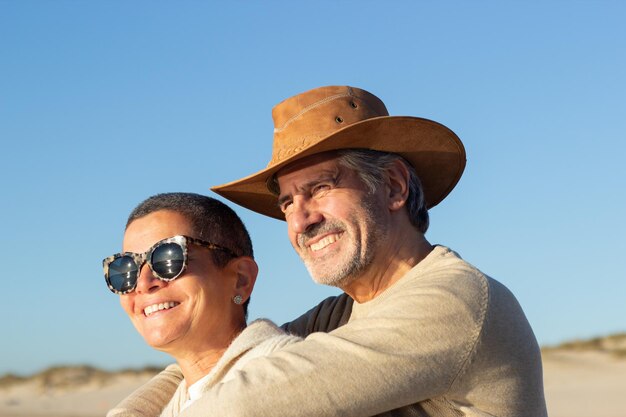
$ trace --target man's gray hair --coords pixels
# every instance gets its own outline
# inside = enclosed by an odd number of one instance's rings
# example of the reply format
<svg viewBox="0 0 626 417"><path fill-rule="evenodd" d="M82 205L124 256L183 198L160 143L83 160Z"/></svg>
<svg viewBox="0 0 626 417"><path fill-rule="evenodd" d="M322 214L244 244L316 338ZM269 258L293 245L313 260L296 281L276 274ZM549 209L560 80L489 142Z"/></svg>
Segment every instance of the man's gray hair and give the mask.
<svg viewBox="0 0 626 417"><path fill-rule="evenodd" d="M355 171L372 194L384 183L385 175L385 171L392 167L395 162L399 160L404 163L409 172L409 180L408 182L409 192L406 205L411 222L422 234L425 234L429 226L429 216L421 183L413 166L399 155L390 153L366 149L346 149L337 151L339 164Z"/></svg>

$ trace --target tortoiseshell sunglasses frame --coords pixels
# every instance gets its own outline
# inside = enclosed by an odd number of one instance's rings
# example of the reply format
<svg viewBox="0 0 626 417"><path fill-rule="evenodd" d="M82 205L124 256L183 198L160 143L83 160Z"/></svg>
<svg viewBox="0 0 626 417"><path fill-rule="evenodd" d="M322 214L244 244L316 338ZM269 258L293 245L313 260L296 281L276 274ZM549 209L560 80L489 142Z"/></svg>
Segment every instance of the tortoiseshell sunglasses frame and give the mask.
<svg viewBox="0 0 626 417"><path fill-rule="evenodd" d="M183 235L177 235L157 242L145 252L140 254L131 252L124 252L115 254L103 259L103 267L105 280L109 289L114 293L120 295L128 294L136 289L138 276L144 264L147 263L154 277L165 282L173 281L182 275L186 269L188 264L188 244L192 244L214 250L219 250L225 252L235 258L239 256L233 252L233 251L223 246L214 243ZM171 278L165 278L160 276L154 271L152 263L152 254L158 247L171 243L175 243L181 247L183 256L183 265L179 273ZM137 275L133 287L125 291L121 291L117 290L111 285L109 277L109 267L112 262L123 257L131 257L137 266Z"/></svg>

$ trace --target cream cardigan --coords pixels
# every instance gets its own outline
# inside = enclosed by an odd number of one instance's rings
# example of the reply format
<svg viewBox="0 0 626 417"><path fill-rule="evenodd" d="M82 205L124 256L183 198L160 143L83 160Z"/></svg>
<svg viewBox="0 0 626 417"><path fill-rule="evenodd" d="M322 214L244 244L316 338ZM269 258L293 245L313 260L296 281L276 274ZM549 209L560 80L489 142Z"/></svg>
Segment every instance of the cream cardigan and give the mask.
<svg viewBox="0 0 626 417"><path fill-rule="evenodd" d="M230 416L370 416L374 415L455 417L462 416L497 416L542 417L547 415L543 392L541 358L536 340L520 306L512 294L500 283L486 276L445 247L439 246L395 284L373 300L362 304L354 303L349 322L329 333L313 333L302 342L289 345L267 356L248 363L234 379L215 386L182 413L185 417ZM163 389L173 376L165 371L151 388L152 393ZM145 410L125 415L156 415ZM319 309L314 309L316 316L325 316ZM130 396L126 405L134 403Z"/></svg>
<svg viewBox="0 0 626 417"><path fill-rule="evenodd" d="M251 323L235 338L211 371L199 382L202 386L201 391L207 391L218 383L227 381L236 377L237 373L250 361L256 358L268 355L272 352L292 343L303 340L299 337L288 335L271 322L267 320L260 319ZM175 417L179 415L189 397L186 382L176 376L160 391L160 395L154 397L149 393L144 397L138 397L134 406L142 412L150 411L152 415L158 415L158 410L173 386L179 381L176 390L165 408L161 413L161 417ZM114 416L124 415L125 410L114 408L107 415ZM167 370L175 375L180 373L180 368L176 365L171 365Z"/></svg>

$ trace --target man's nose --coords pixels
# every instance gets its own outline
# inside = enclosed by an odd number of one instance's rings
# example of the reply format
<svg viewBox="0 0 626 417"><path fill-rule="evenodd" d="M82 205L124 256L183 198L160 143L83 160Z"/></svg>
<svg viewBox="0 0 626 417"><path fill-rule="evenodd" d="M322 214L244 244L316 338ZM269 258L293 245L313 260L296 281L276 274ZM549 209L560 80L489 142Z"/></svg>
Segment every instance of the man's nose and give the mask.
<svg viewBox="0 0 626 417"><path fill-rule="evenodd" d="M137 284L136 289L137 293L150 293L168 284L166 282L159 279L154 276L152 271L148 265L144 264L141 269L139 275L137 279Z"/></svg>
<svg viewBox="0 0 626 417"><path fill-rule="evenodd" d="M315 202L310 199L300 198L294 198L292 205L292 212L288 215L286 219L289 227L294 233L298 234L306 232L309 228L323 220L323 215L315 203Z"/></svg>

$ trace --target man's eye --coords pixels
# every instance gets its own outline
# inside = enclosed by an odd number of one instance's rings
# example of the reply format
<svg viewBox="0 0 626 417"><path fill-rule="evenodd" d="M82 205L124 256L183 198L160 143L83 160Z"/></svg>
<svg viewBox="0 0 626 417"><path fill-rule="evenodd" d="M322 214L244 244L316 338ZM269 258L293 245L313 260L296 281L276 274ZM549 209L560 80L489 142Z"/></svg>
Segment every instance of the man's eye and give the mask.
<svg viewBox="0 0 626 417"><path fill-rule="evenodd" d="M280 210L284 213L286 213L292 205L292 201L283 201L279 206Z"/></svg>
<svg viewBox="0 0 626 417"><path fill-rule="evenodd" d="M311 189L311 194L314 195L318 194L319 193L330 189L331 188L329 184L318 184Z"/></svg>

